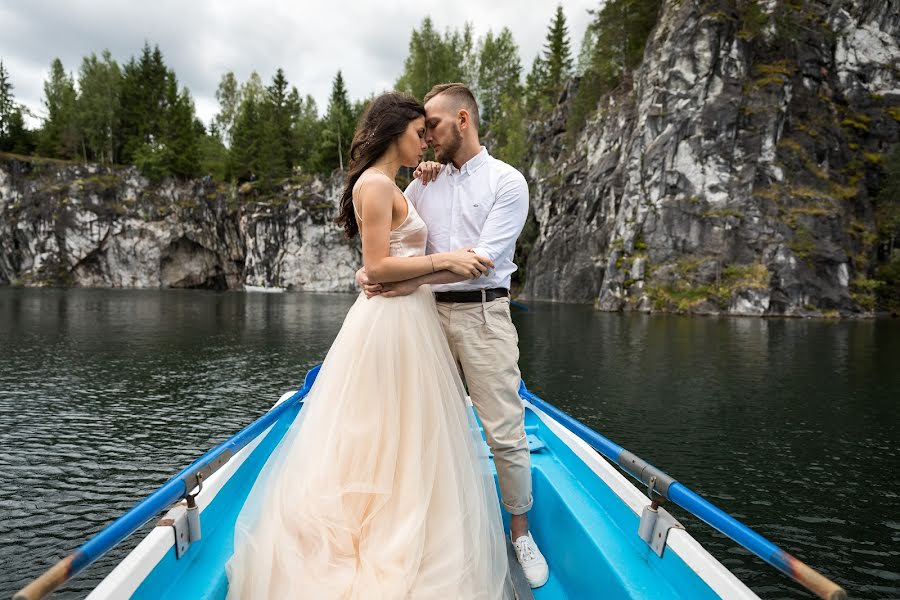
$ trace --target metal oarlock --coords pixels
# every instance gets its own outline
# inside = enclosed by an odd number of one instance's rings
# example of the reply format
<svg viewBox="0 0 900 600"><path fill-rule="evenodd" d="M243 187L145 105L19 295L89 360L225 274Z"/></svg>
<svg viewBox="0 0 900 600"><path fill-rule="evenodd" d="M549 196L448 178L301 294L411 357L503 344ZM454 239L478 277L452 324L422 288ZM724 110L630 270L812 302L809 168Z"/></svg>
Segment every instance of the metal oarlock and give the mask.
<svg viewBox="0 0 900 600"><path fill-rule="evenodd" d="M651 501L650 505L645 506L641 515L638 532L639 537L648 544L658 556L662 557L666 544L669 530L673 528L685 529L667 510L661 508L662 496L654 496L655 488L657 481L657 476L650 476L648 485L647 494Z"/></svg>

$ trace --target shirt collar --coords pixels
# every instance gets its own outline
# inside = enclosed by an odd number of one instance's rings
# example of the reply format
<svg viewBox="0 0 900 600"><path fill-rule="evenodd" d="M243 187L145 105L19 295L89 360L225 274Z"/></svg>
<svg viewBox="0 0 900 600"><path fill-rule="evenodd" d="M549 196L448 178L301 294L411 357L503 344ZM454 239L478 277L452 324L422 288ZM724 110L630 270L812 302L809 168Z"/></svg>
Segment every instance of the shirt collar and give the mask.
<svg viewBox="0 0 900 600"><path fill-rule="evenodd" d="M455 166L451 161L448 165L450 174L453 175L463 173L472 174L479 168L486 163L489 155L485 147L481 146L480 152L471 158L458 169Z"/></svg>

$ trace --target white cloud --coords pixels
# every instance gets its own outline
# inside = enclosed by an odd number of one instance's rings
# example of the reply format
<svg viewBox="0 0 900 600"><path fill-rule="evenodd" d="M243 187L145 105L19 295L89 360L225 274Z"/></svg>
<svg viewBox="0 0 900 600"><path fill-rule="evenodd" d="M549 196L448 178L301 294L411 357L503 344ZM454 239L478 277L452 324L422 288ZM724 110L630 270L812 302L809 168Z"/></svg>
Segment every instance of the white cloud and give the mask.
<svg viewBox="0 0 900 600"><path fill-rule="evenodd" d="M166 0L149 3L131 1L93 0L78 2L0 0L0 57L9 72L17 99L38 115L43 114L42 87L52 60L59 56L67 70L76 73L84 56L108 49L120 64L139 54L145 41L158 45L183 86L189 87L196 103L198 115L207 123L218 108L214 95L221 76L230 70L243 82L255 69L267 82L279 66L284 69L288 81L303 94L312 94L323 111L336 70L341 69L353 99L391 88L404 65L411 29L418 27L425 16L430 16L439 30L473 24L477 36L508 26L519 45L525 73L541 48L557 3L498 0L488 3L465 0L413 4L390 0L379 3L345 0L297 3L272 0L245 2L230 0L181 2ZM598 0L567 0L562 3L567 18L573 55L577 55L584 30L590 18L586 10L598 7Z"/></svg>

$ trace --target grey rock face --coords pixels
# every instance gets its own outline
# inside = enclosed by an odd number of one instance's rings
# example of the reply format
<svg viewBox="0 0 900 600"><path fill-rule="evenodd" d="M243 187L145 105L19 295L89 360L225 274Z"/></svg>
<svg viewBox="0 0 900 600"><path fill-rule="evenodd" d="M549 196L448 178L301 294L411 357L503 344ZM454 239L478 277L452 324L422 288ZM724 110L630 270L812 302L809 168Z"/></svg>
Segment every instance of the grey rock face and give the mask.
<svg viewBox="0 0 900 600"><path fill-rule="evenodd" d="M567 132L569 101L561 102L551 122L532 132L531 194L540 233L529 257L526 298L593 302L602 310L658 310L755 315L858 314L869 310L864 283L875 258L872 196L878 187L872 165L900 139L900 1L881 1L785 3L777 0L766 4L767 22L760 32L748 33L737 10L689 2L666 2L633 79L602 99L595 114L579 132ZM578 92L574 81L563 98L571 98Z"/></svg>
<svg viewBox="0 0 900 600"><path fill-rule="evenodd" d="M0 284L107 287L241 289L245 284L294 290L355 291L354 272L361 263L358 243L350 243L332 222L341 183L301 178L261 198L251 184L238 190L224 184L196 181L151 185L133 169L74 165L45 161L28 161L0 158Z"/></svg>

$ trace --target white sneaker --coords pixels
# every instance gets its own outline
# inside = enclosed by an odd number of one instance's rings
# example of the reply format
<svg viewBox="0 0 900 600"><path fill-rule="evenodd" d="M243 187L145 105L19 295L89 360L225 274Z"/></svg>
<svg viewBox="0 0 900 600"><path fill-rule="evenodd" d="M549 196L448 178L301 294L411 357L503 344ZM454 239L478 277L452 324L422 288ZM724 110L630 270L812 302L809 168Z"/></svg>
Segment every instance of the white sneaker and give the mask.
<svg viewBox="0 0 900 600"><path fill-rule="evenodd" d="M525 577L531 588L537 588L542 586L549 580L549 570L547 562L534 541L529 531L529 533L516 539L513 543L519 563L521 564Z"/></svg>

